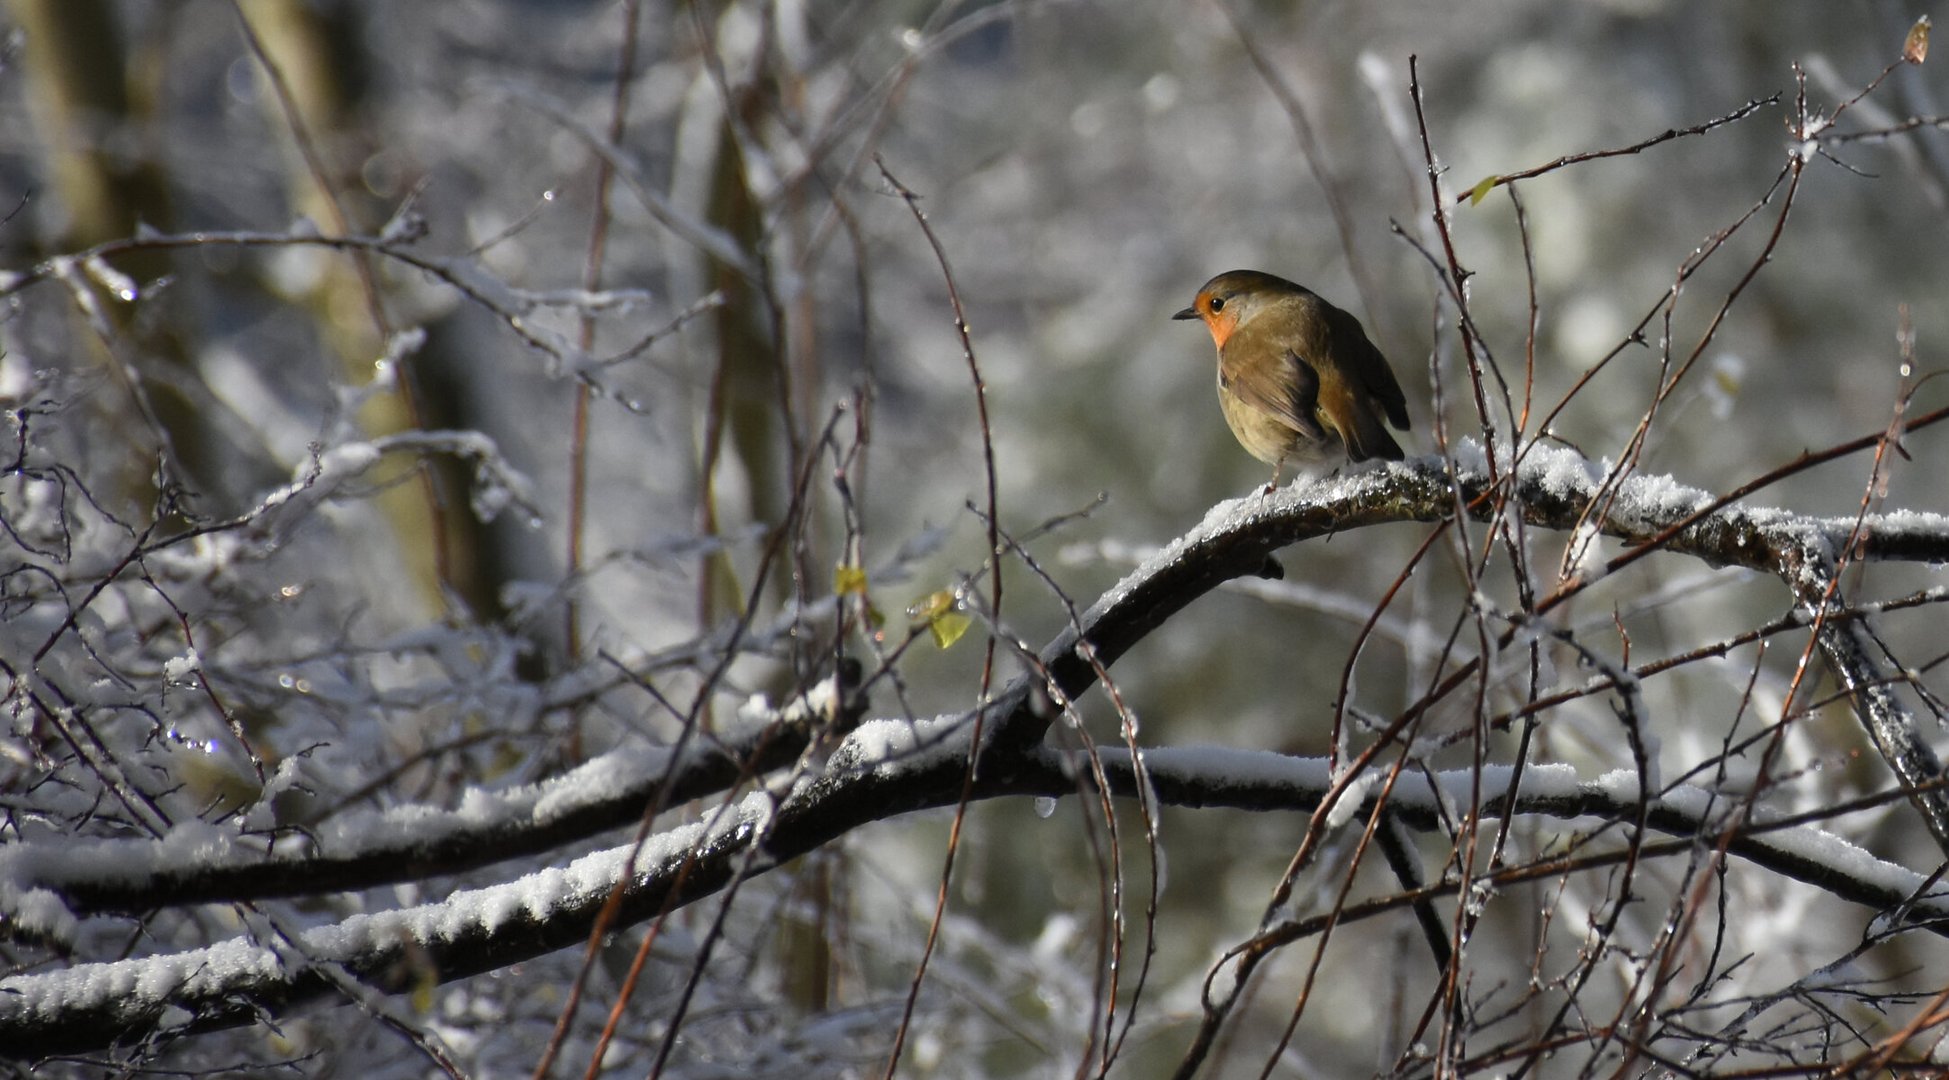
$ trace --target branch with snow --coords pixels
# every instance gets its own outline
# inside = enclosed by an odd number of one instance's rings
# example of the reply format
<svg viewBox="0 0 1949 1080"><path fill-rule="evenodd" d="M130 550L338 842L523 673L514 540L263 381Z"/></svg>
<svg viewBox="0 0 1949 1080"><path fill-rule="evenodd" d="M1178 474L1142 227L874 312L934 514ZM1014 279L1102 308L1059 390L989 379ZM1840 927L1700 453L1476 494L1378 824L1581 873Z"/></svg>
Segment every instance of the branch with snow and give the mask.
<svg viewBox="0 0 1949 1080"><path fill-rule="evenodd" d="M712 895L871 823L956 804L969 748L967 715L928 722L878 721L856 729L826 762L783 789L730 797L717 819L655 835L627 871L628 845L433 904L347 919L282 940L241 938L209 948L0 980L0 1043L21 1054L50 1054L233 1024L343 990L340 973L385 990L400 990L430 967L443 980L486 971L581 941L620 880L621 925ZM0 859L0 898L13 931L64 938L78 916L166 905L257 900L406 880L560 846L628 822L664 783L669 804L735 792L740 779L796 761L829 711L816 706L674 764L663 751L620 751L537 788L469 793L455 810L408 808L343 818L329 831L272 845L208 825L185 826L155 841L114 841L113 872L100 870L108 845L15 844ZM1586 519L1606 470L1571 452L1533 445L1497 487L1479 454L1407 462L1225 503L1110 589L993 702L972 797L1057 796L1088 790L1091 769L1044 744L1061 702L1076 700L1105 667L1199 596L1236 577L1268 573L1274 551L1302 540L1389 522L1443 520L1458 505L1485 519L1506 505L1532 524L1570 532ZM1822 612L1817 639L1909 796L1935 826L1941 803L1941 767L1885 684L1895 675L1870 647L1864 614L1844 612L1833 576L1836 556L1949 561L1949 521L1916 513L1831 522L1716 500L1662 478L1630 478L1612 493L1596 528L1628 545L1607 563L1587 558L1572 590L1654 549L1783 577L1795 602ZM1815 827L1693 787L1671 787L1644 806L1635 772L1582 782L1565 766L1528 766L1513 802L1483 801L1480 814L1636 821L1673 836L1673 854L1715 834L1735 856L1937 931L1945 915L1922 877L1878 860ZM1188 806L1310 810L1347 782L1324 763L1249 751L1158 749L1143 752L1147 778L1160 802ZM1402 819L1432 827L1461 793L1510 782L1487 771L1423 779L1405 772L1386 797ZM1129 796L1138 782L1123 750L1094 750L1110 790ZM1359 788L1348 806L1376 795Z"/></svg>
<svg viewBox="0 0 1949 1080"><path fill-rule="evenodd" d="M500 885L456 893L444 901L354 918L303 932L291 943L242 937L194 951L0 980L0 1045L28 1057L101 1049L137 1037L170 1036L247 1023L264 1007L285 1009L339 992L326 966L386 992L410 991L429 970L445 981L502 967L581 942L625 872L632 847L625 844ZM948 718L928 722L876 721L860 727L833 755L825 772L778 805L768 792L754 792L711 819L665 831L643 848L617 897L624 925L717 893L738 880L774 869L860 826L955 804L967 746L967 724ZM1727 847L1737 857L1889 915L1890 928L1949 934L1949 899L1930 878L1882 860L1811 825L1769 822L1764 815L1740 828ZM1144 752L1145 773L1160 801L1171 805L1303 812L1316 808L1334 784L1325 763L1262 751L1172 747ZM1515 804L1490 803L1483 812L1560 819L1571 829L1637 815L1638 778L1624 771L1583 782L1566 766L1531 766ZM1667 789L1648 810L1649 826L1676 839L1656 854L1683 858L1738 817L1737 801L1693 786ZM1091 775L1080 754L1037 748L1003 774L977 780L973 798L1075 796ZM1388 807L1409 822L1432 828L1446 805L1465 798L1476 777L1460 771L1404 778L1388 796ZM1113 792L1132 796L1138 781L1127 752L1109 747L1098 752ZM1508 881L1603 864L1603 855L1510 869ZM1507 768L1483 776L1491 787L1507 783ZM1428 886L1428 896L1453 893L1449 882ZM1408 902L1402 898L1364 913L1371 916Z"/></svg>

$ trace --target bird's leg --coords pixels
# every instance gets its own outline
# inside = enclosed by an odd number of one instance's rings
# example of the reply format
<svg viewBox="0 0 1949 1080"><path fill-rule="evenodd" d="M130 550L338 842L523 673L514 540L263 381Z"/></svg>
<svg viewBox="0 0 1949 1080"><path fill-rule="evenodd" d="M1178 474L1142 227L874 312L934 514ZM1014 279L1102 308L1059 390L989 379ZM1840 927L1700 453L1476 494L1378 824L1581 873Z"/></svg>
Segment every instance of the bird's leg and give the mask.
<svg viewBox="0 0 1949 1080"><path fill-rule="evenodd" d="M1283 468L1284 459L1282 456L1274 465L1272 476L1262 491L1261 495L1269 495L1276 491L1280 474Z"/></svg>

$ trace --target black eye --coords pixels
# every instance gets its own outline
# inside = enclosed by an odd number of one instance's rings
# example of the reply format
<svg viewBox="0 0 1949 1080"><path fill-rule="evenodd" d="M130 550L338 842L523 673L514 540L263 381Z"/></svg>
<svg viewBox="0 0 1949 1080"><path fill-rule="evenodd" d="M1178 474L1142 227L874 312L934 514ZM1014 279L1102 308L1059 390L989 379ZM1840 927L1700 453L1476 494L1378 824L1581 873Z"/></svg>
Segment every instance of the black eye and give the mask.
<svg viewBox="0 0 1949 1080"><path fill-rule="evenodd" d="M1225 305L1225 298L1221 297L1213 297L1209 303L1210 312L1217 313L1222 311Z"/></svg>

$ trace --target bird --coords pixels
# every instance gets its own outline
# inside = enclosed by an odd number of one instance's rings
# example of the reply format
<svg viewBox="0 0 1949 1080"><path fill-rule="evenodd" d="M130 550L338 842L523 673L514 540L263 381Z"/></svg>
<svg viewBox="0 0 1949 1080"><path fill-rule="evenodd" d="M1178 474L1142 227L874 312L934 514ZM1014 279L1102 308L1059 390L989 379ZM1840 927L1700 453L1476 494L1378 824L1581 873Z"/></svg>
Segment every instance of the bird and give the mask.
<svg viewBox="0 0 1949 1080"><path fill-rule="evenodd" d="M1263 271L1235 270L1214 276L1199 289L1191 306L1173 314L1173 320L1202 319L1217 348L1217 391L1222 413L1242 448L1274 468L1266 493L1275 489L1284 466L1291 464L1305 474L1331 462L1337 472L1341 453L1353 464L1371 459L1401 460L1405 454L1382 420L1405 432L1411 427L1404 394L1383 354L1371 343L1358 319L1301 285Z"/></svg>

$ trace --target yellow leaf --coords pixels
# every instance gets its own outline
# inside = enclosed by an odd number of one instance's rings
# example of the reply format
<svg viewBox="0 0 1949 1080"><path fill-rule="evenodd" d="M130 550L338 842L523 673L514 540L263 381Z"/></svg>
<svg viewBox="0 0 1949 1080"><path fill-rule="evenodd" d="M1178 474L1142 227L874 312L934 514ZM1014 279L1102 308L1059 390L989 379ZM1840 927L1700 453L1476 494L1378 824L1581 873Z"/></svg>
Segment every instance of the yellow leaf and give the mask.
<svg viewBox="0 0 1949 1080"><path fill-rule="evenodd" d="M513 743L497 741L483 769L483 779L497 779L519 768L532 764L532 756Z"/></svg>
<svg viewBox="0 0 1949 1080"><path fill-rule="evenodd" d="M429 971L423 973L416 981L409 998L413 1010L420 1016L431 1014L436 1003L436 993L438 986L438 979Z"/></svg>
<svg viewBox="0 0 1949 1080"><path fill-rule="evenodd" d="M950 611L931 619L927 625L937 647L944 650L948 648L961 638L971 624L971 620L967 615Z"/></svg>
<svg viewBox="0 0 1949 1080"><path fill-rule="evenodd" d="M200 803L212 809L228 813L254 805L262 795L262 786L237 756L223 753L216 742L187 743L189 749L171 762L174 774L185 789Z"/></svg>
<svg viewBox="0 0 1949 1080"><path fill-rule="evenodd" d="M907 615L910 621L917 623L930 621L940 615L953 610L956 605L954 594L948 590L939 590L916 601L907 608Z"/></svg>
<svg viewBox="0 0 1949 1080"><path fill-rule="evenodd" d="M1926 59L1932 22L1930 17L1925 14L1919 17L1906 36L1903 48L1903 59L1910 64L1921 65Z"/></svg>
<svg viewBox="0 0 1949 1080"><path fill-rule="evenodd" d="M1498 175L1490 174L1471 189L1470 196L1470 206L1479 205L1497 185L1500 179Z"/></svg>
<svg viewBox="0 0 1949 1080"><path fill-rule="evenodd" d="M917 601L906 610L909 620L916 624L924 623L938 648L946 649L961 638L971 623L971 619L960 611L960 601L952 591L943 589L935 592Z"/></svg>
<svg viewBox="0 0 1949 1080"><path fill-rule="evenodd" d="M837 595L864 595L868 582L867 575L863 568L857 565L843 564L836 567L834 590Z"/></svg>

